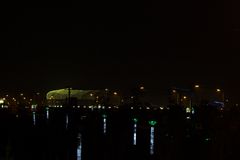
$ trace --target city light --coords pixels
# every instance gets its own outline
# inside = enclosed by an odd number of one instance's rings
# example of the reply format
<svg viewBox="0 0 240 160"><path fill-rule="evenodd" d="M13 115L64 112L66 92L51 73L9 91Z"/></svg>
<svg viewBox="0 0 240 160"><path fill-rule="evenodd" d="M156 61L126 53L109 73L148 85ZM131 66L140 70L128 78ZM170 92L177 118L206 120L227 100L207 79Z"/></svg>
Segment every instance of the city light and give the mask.
<svg viewBox="0 0 240 160"><path fill-rule="evenodd" d="M149 124L152 126L155 126L157 122L153 120L152 120L150 122L149 120Z"/></svg>
<svg viewBox="0 0 240 160"><path fill-rule="evenodd" d="M199 88L200 86L199 85L195 85L195 88Z"/></svg>
<svg viewBox="0 0 240 160"><path fill-rule="evenodd" d="M144 90L144 86L142 86L141 85L140 90Z"/></svg>
<svg viewBox="0 0 240 160"><path fill-rule="evenodd" d="M112 94L116 95L119 93L115 92Z"/></svg>
<svg viewBox="0 0 240 160"><path fill-rule="evenodd" d="M137 118L133 118L133 120L136 124L138 121L138 119Z"/></svg>
<svg viewBox="0 0 240 160"><path fill-rule="evenodd" d="M221 92L221 89L216 89L217 92Z"/></svg>
<svg viewBox="0 0 240 160"><path fill-rule="evenodd" d="M4 99L0 99L0 104L4 104Z"/></svg>
<svg viewBox="0 0 240 160"><path fill-rule="evenodd" d="M190 113L191 111L191 110L188 106L186 109L186 113Z"/></svg>

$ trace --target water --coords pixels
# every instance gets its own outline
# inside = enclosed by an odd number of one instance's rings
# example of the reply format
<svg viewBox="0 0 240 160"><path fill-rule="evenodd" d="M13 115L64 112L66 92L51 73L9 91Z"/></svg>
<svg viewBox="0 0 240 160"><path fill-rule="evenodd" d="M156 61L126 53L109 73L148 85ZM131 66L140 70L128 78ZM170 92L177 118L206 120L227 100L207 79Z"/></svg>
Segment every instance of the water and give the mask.
<svg viewBox="0 0 240 160"><path fill-rule="evenodd" d="M133 130L133 145L137 145L137 123L134 123Z"/></svg>
<svg viewBox="0 0 240 160"><path fill-rule="evenodd" d="M207 120L194 122L195 117L189 120L183 115L166 112L141 112L141 113L105 110L103 114L102 110L93 111L77 109L71 111L66 114L65 110L60 108L56 109L50 108L48 110L18 113L18 117L13 113L0 110L0 124L1 128L0 139L0 159L10 159L5 157L12 157L11 159L40 160L50 160L54 159L59 160L126 160L124 159L150 160L153 158L166 160L179 159L207 159L213 156L219 156L228 155L227 157L234 153L237 153L235 148L224 150L224 144L235 146L240 143L240 139L237 139L238 135L238 113L235 117L231 115L227 122L224 122L226 116L223 118L211 113ZM154 126L154 121L148 121L153 119L159 124ZM134 117L139 117L137 121L133 121ZM196 123L202 124L194 126ZM195 115L199 112L195 111ZM51 117L48 116L51 112ZM227 141L222 140L227 139Z"/></svg>
<svg viewBox="0 0 240 160"><path fill-rule="evenodd" d="M77 152L77 160L82 160L82 136L79 132L77 139L78 137L78 141Z"/></svg>
<svg viewBox="0 0 240 160"><path fill-rule="evenodd" d="M154 140L155 128L152 126L150 129L150 155L153 155L154 153Z"/></svg>
<svg viewBox="0 0 240 160"><path fill-rule="evenodd" d="M33 124L35 127L36 123L36 112L34 110L32 113L32 118Z"/></svg>

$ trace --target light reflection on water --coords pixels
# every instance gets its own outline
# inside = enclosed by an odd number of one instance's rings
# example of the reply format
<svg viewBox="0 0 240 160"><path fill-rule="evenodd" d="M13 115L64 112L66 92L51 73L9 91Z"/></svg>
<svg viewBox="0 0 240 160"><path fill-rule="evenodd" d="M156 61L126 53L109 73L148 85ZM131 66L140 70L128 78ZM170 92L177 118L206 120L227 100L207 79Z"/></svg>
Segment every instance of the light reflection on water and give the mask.
<svg viewBox="0 0 240 160"><path fill-rule="evenodd" d="M66 125L66 127L65 125L66 129L68 128L69 118L68 114L66 114L66 118L65 116L66 120L66 123L65 121Z"/></svg>
<svg viewBox="0 0 240 160"><path fill-rule="evenodd" d="M137 143L137 123L134 123L133 130L133 145L136 145Z"/></svg>
<svg viewBox="0 0 240 160"><path fill-rule="evenodd" d="M152 126L150 130L150 155L153 155L154 153L154 132L155 130L153 126Z"/></svg>
<svg viewBox="0 0 240 160"><path fill-rule="evenodd" d="M77 160L81 160L82 158L82 136L79 132L77 139L78 139L77 153Z"/></svg>
<svg viewBox="0 0 240 160"><path fill-rule="evenodd" d="M34 111L32 113L33 123L34 127L36 124L36 112Z"/></svg>

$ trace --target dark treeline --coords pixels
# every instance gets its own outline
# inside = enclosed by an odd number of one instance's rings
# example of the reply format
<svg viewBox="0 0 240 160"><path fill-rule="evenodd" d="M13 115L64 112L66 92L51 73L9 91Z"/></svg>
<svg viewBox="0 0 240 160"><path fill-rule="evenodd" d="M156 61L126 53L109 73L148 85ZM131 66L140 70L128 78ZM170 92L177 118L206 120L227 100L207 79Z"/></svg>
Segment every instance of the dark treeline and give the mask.
<svg viewBox="0 0 240 160"><path fill-rule="evenodd" d="M78 135L81 134L82 150L82 160L125 160L129 159L144 160L164 160L193 159L199 160L206 159L214 159L218 160L231 159L238 156L238 146L240 143L240 110L234 108L227 111L222 111L210 106L203 106L195 109L195 114L188 120L185 111L179 106L169 106L169 109L159 110L148 110L144 109L140 110L122 109L101 110L75 109L67 110L64 108L49 108L49 119L46 118L46 109L36 111L36 125L33 125L32 111L21 111L14 113L6 109L0 110L0 160L16 160L20 159L31 160L77 160L77 149L79 142ZM150 135L150 129L149 120L156 120L155 133L154 155L149 155ZM133 146L133 118L137 118L137 145ZM106 115L106 133L103 132L103 115ZM68 117L68 126L66 126L66 114ZM128 106L122 106L122 108L131 108Z"/></svg>

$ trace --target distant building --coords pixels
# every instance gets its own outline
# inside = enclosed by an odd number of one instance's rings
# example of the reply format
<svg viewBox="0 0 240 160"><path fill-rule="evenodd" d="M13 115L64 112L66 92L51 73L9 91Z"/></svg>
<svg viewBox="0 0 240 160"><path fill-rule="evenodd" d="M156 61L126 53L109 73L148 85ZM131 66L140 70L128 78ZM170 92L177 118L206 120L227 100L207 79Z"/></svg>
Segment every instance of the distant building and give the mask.
<svg viewBox="0 0 240 160"><path fill-rule="evenodd" d="M48 106L65 106L72 105L70 106L80 105L78 106L84 105L88 106L89 105L100 105L98 104L105 105L119 105L121 101L121 97L116 93L118 92L112 92L104 90L82 90L72 89L64 88L66 89L61 89L50 91L49 91L46 96Z"/></svg>
<svg viewBox="0 0 240 160"><path fill-rule="evenodd" d="M219 106L224 107L224 92L219 89L205 88L184 89L181 88L173 88L171 91L170 101L171 103L181 105L185 107L192 106L208 105Z"/></svg>

